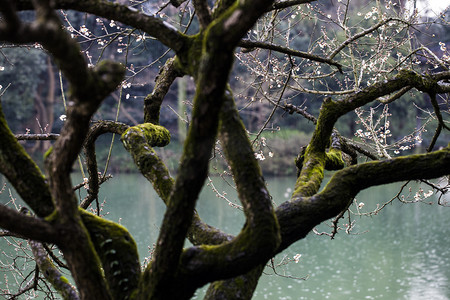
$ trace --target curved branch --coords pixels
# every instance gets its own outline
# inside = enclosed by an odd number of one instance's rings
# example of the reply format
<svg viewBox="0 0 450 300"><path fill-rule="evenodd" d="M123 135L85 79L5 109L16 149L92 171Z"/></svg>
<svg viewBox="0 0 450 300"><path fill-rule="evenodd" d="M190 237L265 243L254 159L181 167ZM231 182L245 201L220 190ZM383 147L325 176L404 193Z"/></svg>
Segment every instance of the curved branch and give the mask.
<svg viewBox="0 0 450 300"><path fill-rule="evenodd" d="M393 20L393 18L388 18L388 19L380 21L380 22L369 28L360 32L360 33L354 35L345 40L342 44L331 53L328 57L328 59L332 59L343 49L349 44L360 38L365 36L370 33L376 30L382 26Z"/></svg>
<svg viewBox="0 0 450 300"><path fill-rule="evenodd" d="M99 178L96 157L95 146L95 142L99 136L105 133L113 133L122 134L129 126L125 124L117 122L111 121L99 121L90 128L86 138L84 148L86 156L86 163L89 176L88 182L88 186L87 195L80 205L81 208L85 209L98 197L99 187Z"/></svg>
<svg viewBox="0 0 450 300"><path fill-rule="evenodd" d="M176 78L183 74L177 69L175 62L175 58L169 58L160 70L160 72L156 79L155 85L151 94L147 95L144 100L144 122L147 123L159 124L160 108L164 98L169 90L170 87Z"/></svg>
<svg viewBox="0 0 450 300"><path fill-rule="evenodd" d="M370 187L400 181L436 178L447 175L450 168L450 145L443 149L432 153L413 155L382 161L374 161L348 167L335 173L323 191L311 197L294 197L291 201L283 203L275 210L280 224L282 237L282 244L278 250L280 252L293 243L306 236L314 227L322 222L339 214L354 197L361 191Z"/></svg>
<svg viewBox="0 0 450 300"><path fill-rule="evenodd" d="M269 194L267 190L244 126L238 115L231 93L226 93L221 115L220 136L226 156L229 161L237 187L238 194L243 206L246 219L246 224L239 235L230 242L218 246L196 247L188 249L182 256L183 269L188 273L192 272L199 274L207 273L210 281L214 279L219 279L241 274L264 262L271 257L279 242L278 224L274 215Z"/></svg>
<svg viewBox="0 0 450 300"><path fill-rule="evenodd" d="M436 99L436 94L430 94L430 100L432 104L435 113L438 120L438 125L434 134L431 142L428 148L427 149L428 152L432 151L435 144L441 132L442 128L444 128L448 130L450 130L450 128L444 123L440 109Z"/></svg>
<svg viewBox="0 0 450 300"><path fill-rule="evenodd" d="M141 30L154 37L176 52L182 51L186 43L186 37L172 26L156 17L147 15L132 7L103 0L98 1L86 0L55 0L54 3L54 7L58 9L71 9L89 13L109 19L114 20ZM28 10L33 8L30 0L21 0L15 1L18 10Z"/></svg>
<svg viewBox="0 0 450 300"><path fill-rule="evenodd" d="M138 253L136 244L134 240L127 230L127 229L120 225L111 221L103 219L80 209L80 214L83 222L86 226L97 253L101 261L103 270L113 299L129 299L131 294L137 289L141 273Z"/></svg>
<svg viewBox="0 0 450 300"><path fill-rule="evenodd" d="M144 125L144 124L129 131L122 135L121 139L125 147L131 154L135 163L138 167L141 173L147 178L163 201L166 205L169 201L169 197L173 189L174 181L170 175L166 167L152 148L153 143L148 143L156 138L150 135L166 135L169 140L168 132L164 127L151 124ZM219 230L203 222L196 211L194 213L192 223L187 234L188 239L193 245L206 244L210 245L223 243L232 239L231 235L226 234ZM144 133L146 132L138 129L144 126L149 126L157 129L152 132L148 132L150 136Z"/></svg>
<svg viewBox="0 0 450 300"><path fill-rule="evenodd" d="M242 40L238 43L240 47L249 48L258 48L271 50L293 56L298 57L304 58L309 60L328 64L336 67L342 74L342 65L331 59L325 58L305 52L300 51L285 47L269 43L260 42L247 40Z"/></svg>
<svg viewBox="0 0 450 300"><path fill-rule="evenodd" d="M161 198L167 204L171 192L173 188L173 180L164 164L159 158L152 147L157 146L163 147L170 142L170 134L168 130L161 126L148 123L138 125L129 128L122 134L121 139L126 150L130 152L136 165L144 176L152 183L155 190Z"/></svg>

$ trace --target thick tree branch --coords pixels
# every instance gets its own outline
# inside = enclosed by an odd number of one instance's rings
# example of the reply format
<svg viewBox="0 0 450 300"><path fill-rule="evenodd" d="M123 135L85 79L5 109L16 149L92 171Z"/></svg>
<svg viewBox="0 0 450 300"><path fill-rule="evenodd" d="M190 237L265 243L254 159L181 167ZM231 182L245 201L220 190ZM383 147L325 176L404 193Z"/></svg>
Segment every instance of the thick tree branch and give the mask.
<svg viewBox="0 0 450 300"><path fill-rule="evenodd" d="M186 43L186 37L175 29L175 28L156 17L147 15L131 7L103 0L98 1L84 0L54 0L54 8L59 9L71 9L89 13L109 19L114 20L141 30L154 37L176 52L182 51ZM20 0L15 2L18 10L29 10L33 8L30 0Z"/></svg>
<svg viewBox="0 0 450 300"><path fill-rule="evenodd" d="M30 157L14 136L9 128L2 110L1 101L0 102L0 173L4 174L8 180L15 188L21 197L39 217L44 217L48 215L54 210L50 190L39 168Z"/></svg>
<svg viewBox="0 0 450 300"><path fill-rule="evenodd" d="M159 125L160 108L164 98L169 90L170 87L176 78L183 74L177 69L175 62L175 58L169 58L160 70L160 72L156 79L155 85L151 94L147 95L144 100L144 123L152 123L156 125Z"/></svg>
<svg viewBox="0 0 450 300"><path fill-rule="evenodd" d="M450 145L442 150L426 154L408 156L382 161L375 161L352 166L336 172L323 191L311 197L298 197L294 196L292 200L284 203L275 210L280 224L282 236L282 244L278 251L281 251L294 242L306 236L313 227L330 218L335 216L361 191L370 187L400 181L436 178L447 175L450 168Z"/></svg>
<svg viewBox="0 0 450 300"><path fill-rule="evenodd" d="M162 147L170 143L170 134L168 130L161 126L148 123L138 125L128 128L122 135L121 139L124 146L131 154L134 160L136 165L144 176L152 183L155 190L166 204L173 189L173 180L164 164L160 159L152 148L156 146Z"/></svg>
<svg viewBox="0 0 450 300"><path fill-rule="evenodd" d="M246 224L239 235L231 241L222 245L205 247L201 246L188 249L182 256L182 268L189 277L190 272L206 277L202 280L213 280L241 274L264 262L273 255L272 251L278 246L278 225L273 212L270 196L267 190L252 148L243 125L239 118L231 93L227 93L225 102L221 115L220 135L227 158L230 162L233 176L237 186L238 194L243 206L246 219Z"/></svg>
<svg viewBox="0 0 450 300"><path fill-rule="evenodd" d="M131 154L135 163L138 167L141 173L147 178L163 201L167 205L171 193L174 185L174 181L170 175L166 167L152 148L155 144L153 142L157 137L151 135L162 136L166 136L168 142L170 138L167 131L163 127L150 124L143 124L127 131L122 135L121 139L125 147ZM232 236L226 234L215 228L204 223L196 212L194 212L192 223L187 234L188 238L193 245L207 244L212 245L216 245L231 240ZM155 131L146 131L139 129L145 126L155 127ZM161 144L159 145L165 145L165 142Z"/></svg>
<svg viewBox="0 0 450 300"><path fill-rule="evenodd" d="M55 60L71 85L71 96L67 112L67 119L61 132L61 136L55 143L52 151L45 161L49 177L51 194L56 204L56 211L48 218L52 223L64 227L70 234L70 241L67 236L63 236L65 242L59 243L71 270L76 283L80 290L81 299L94 298L109 299L110 295L99 265L99 261L87 231L80 219L77 206L77 200L73 192L70 177L71 167L80 150L89 127L90 118L97 109L102 100L121 83L124 75L124 67L117 63L103 62L93 69L88 68L78 46L62 28L61 22L47 0L36 0L32 2L36 9L36 21L32 24L23 24L18 28L13 28L6 23L7 30L0 32L0 39L6 39L12 42L20 43L39 42L53 55Z"/></svg>
<svg viewBox="0 0 450 300"><path fill-rule="evenodd" d="M54 227L49 223L41 219L36 218L31 216L25 215L3 205L0 205L0 227L9 231L13 233L18 234L24 237L35 240L52 243L58 243L61 241L61 237L59 236L62 232Z"/></svg>
<svg viewBox="0 0 450 300"><path fill-rule="evenodd" d="M101 261L103 271L108 283L109 289L113 299L129 299L131 295L137 288L141 272L138 253L136 243L125 227L116 223L101 218L80 209L80 214L83 222L86 226L99 257Z"/></svg>
<svg viewBox="0 0 450 300"><path fill-rule="evenodd" d="M210 10L208 6L208 2L205 0L194 0L193 2L196 13L197 16L201 27L205 28L211 23L212 19Z"/></svg>

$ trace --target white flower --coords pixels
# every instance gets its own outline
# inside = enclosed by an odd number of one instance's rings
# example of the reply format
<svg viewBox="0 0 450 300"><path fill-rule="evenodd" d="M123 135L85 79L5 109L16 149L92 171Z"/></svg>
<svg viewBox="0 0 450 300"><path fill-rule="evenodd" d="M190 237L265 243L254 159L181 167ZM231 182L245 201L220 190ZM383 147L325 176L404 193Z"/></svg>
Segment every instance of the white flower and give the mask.
<svg viewBox="0 0 450 300"><path fill-rule="evenodd" d="M298 264L300 257L301 259L301 254L296 254L293 258L296 264L297 262Z"/></svg>
<svg viewBox="0 0 450 300"><path fill-rule="evenodd" d="M262 161L266 159L265 158L262 152L258 152L260 153L255 153L256 160L257 159L258 159Z"/></svg>
<svg viewBox="0 0 450 300"><path fill-rule="evenodd" d="M358 205L358 208L361 209L363 208L365 204L362 202L361 201Z"/></svg>
<svg viewBox="0 0 450 300"><path fill-rule="evenodd" d="M5 67L1 66L0 67L0 71L4 71L5 69Z"/></svg>
<svg viewBox="0 0 450 300"><path fill-rule="evenodd" d="M83 178L84 187L85 189L89 189L88 180L88 178Z"/></svg>
<svg viewBox="0 0 450 300"><path fill-rule="evenodd" d="M130 98L130 94L126 94L126 99L129 99Z"/></svg>
<svg viewBox="0 0 450 300"><path fill-rule="evenodd" d="M269 157L273 157L274 153L273 152L269 152Z"/></svg>
<svg viewBox="0 0 450 300"><path fill-rule="evenodd" d="M62 121L66 121L67 117L65 114L63 114L58 118Z"/></svg>
<svg viewBox="0 0 450 300"><path fill-rule="evenodd" d="M433 196L433 192L434 191L430 190L428 192L423 194L424 198L427 198L431 196L432 194Z"/></svg>
<svg viewBox="0 0 450 300"><path fill-rule="evenodd" d="M87 26L83 25L80 27L80 33L85 36L89 36L89 30L85 27Z"/></svg>

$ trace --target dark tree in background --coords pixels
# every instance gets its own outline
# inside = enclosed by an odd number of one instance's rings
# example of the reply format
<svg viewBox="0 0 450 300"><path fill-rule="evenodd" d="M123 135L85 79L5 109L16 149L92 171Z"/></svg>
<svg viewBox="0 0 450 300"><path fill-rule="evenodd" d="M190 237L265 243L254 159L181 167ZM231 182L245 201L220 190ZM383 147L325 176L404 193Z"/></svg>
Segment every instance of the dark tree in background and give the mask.
<svg viewBox="0 0 450 300"><path fill-rule="evenodd" d="M416 35L436 25L445 32L443 18L421 24L416 11L407 12L400 2L373 1L353 7L350 2L296 0L282 1L262 0L170 2L159 5L145 1L66 0L0 0L0 39L4 45L41 48L52 59L66 84L64 124L58 134L13 135L0 106L0 170L27 205L19 211L0 205L0 224L3 236L12 235L28 240L39 271L50 285L65 299L189 299L200 286L211 283L204 299L250 299L267 261L306 235L318 224L333 217L336 232L338 222L360 190L397 181L424 180L437 192L446 193L448 182L431 183L426 180L448 176L450 168L450 147L448 139L450 60L444 41L431 40L424 44ZM134 240L125 228L86 211L97 199L100 185L106 178L98 173L94 144L103 133L117 133L139 170L150 182L167 207L151 262L142 271ZM266 151L263 132L280 113L308 119L314 127L308 145L298 145L298 156L290 159L297 169L297 178L290 200L275 208L257 160L274 154ZM209 161L217 144L223 154L236 187L247 221L237 237L225 233L204 223L195 210L196 202L209 171ZM132 82L149 82L150 78L138 79L139 66L117 58L117 52L144 51L147 38L166 60L157 75L148 71L155 81L152 92L145 97L140 113L144 123L133 126L114 121L90 122L104 99L111 94L122 98L123 87ZM164 162L153 149L170 143L170 131L160 125L161 108L169 89L179 77L190 78L193 91L191 113L186 117L189 125L176 177L171 177ZM391 143L391 109L395 103L415 108L425 115L419 124L412 118L412 131ZM85 153L88 174L86 199L78 199L69 176L80 151ZM19 143L21 139L55 140L45 155L44 173ZM55 82L45 93L32 86L35 99L52 98ZM319 191L326 170L338 170L323 190ZM47 244L54 244L63 254L64 262L54 258ZM58 269L64 265L69 269L75 284L71 285ZM356 125L352 119L340 125L337 120L356 111ZM247 124L250 120L256 135L250 136L240 116L240 110ZM427 142L426 150L418 147L414 154L409 148L423 141ZM157 58L140 57L139 65L149 64ZM319 104L309 112L306 106L313 97ZM9 91L2 86L2 101L8 101ZM51 70L42 57L37 67ZM424 140L425 125L432 128L429 138ZM182 249L186 238L195 246ZM33 11L31 19L22 17L24 11ZM15 95L14 105L21 107L21 99ZM71 24L71 17L81 24ZM93 51L100 59L92 58ZM117 48L108 48L114 42Z"/></svg>

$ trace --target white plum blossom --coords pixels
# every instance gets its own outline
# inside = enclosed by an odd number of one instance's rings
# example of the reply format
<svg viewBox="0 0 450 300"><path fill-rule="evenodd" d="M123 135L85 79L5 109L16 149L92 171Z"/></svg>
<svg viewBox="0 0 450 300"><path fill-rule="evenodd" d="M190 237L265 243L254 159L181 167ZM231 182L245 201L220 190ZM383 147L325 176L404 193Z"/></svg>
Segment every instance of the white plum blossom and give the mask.
<svg viewBox="0 0 450 300"><path fill-rule="evenodd" d="M82 25L80 28L80 33L84 36L88 37L90 35L89 31L85 25Z"/></svg>

